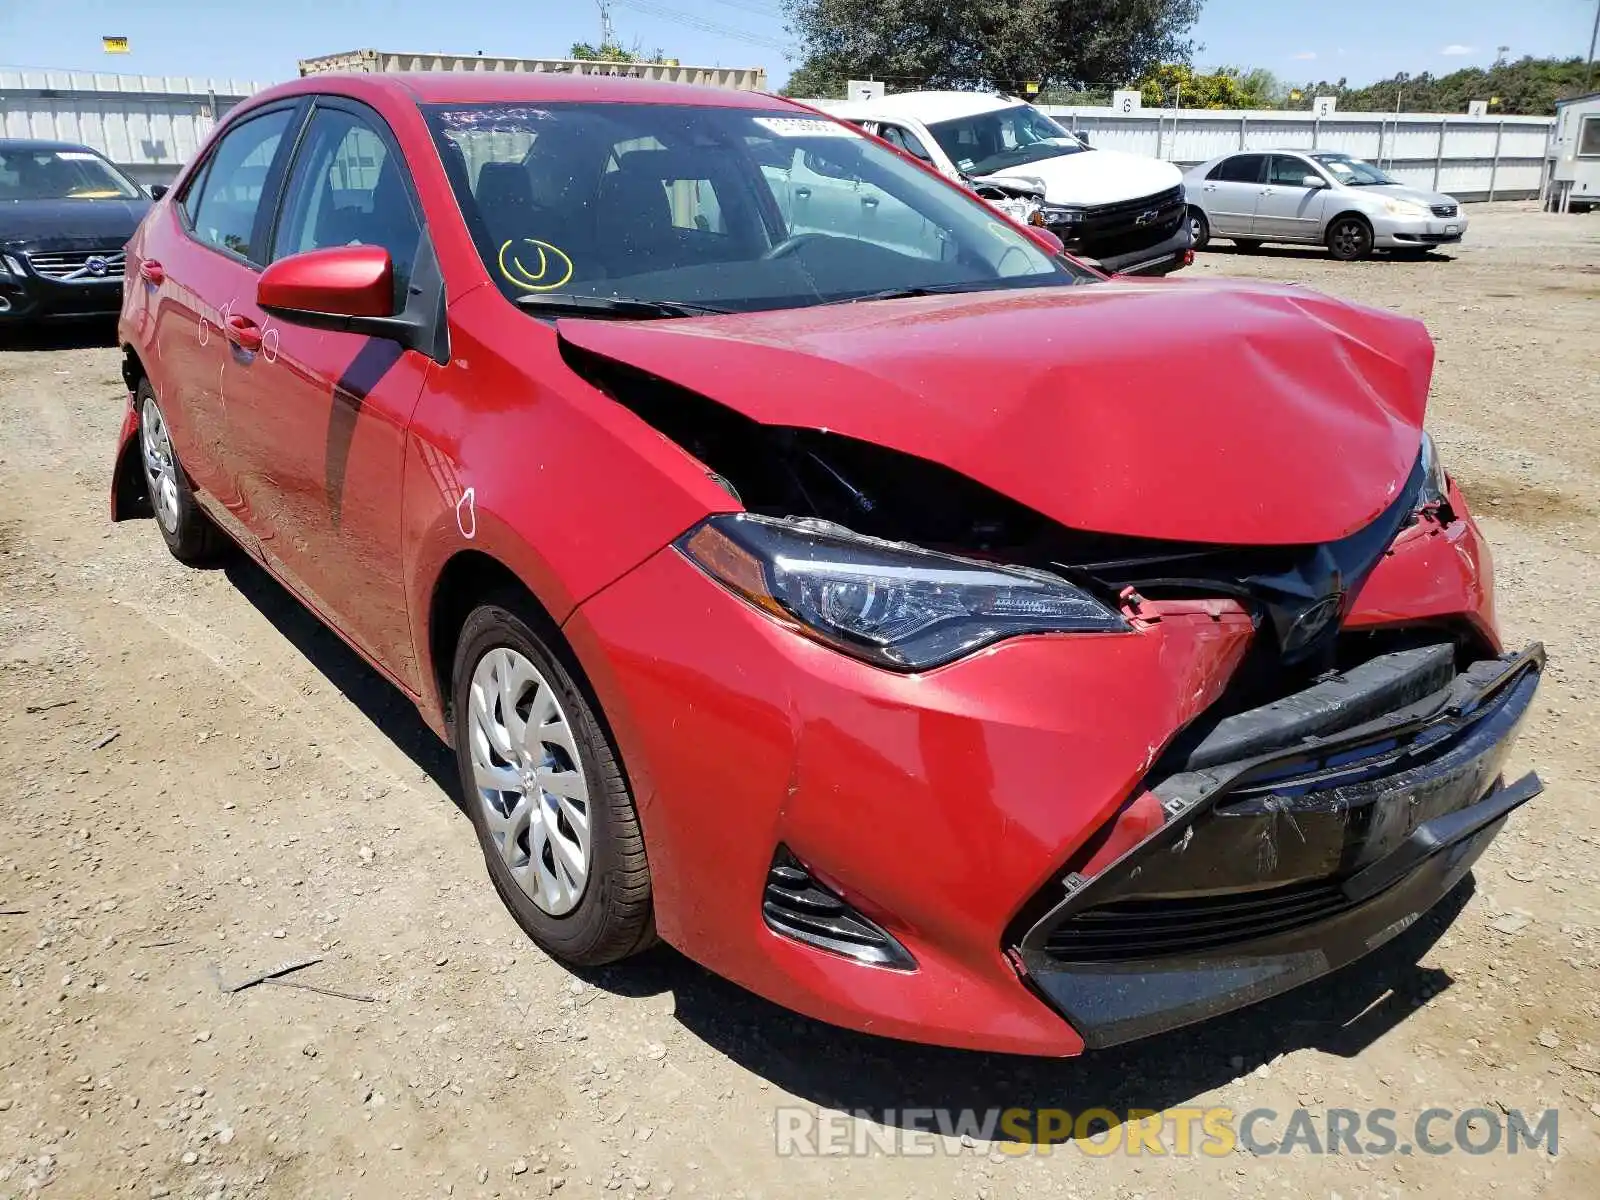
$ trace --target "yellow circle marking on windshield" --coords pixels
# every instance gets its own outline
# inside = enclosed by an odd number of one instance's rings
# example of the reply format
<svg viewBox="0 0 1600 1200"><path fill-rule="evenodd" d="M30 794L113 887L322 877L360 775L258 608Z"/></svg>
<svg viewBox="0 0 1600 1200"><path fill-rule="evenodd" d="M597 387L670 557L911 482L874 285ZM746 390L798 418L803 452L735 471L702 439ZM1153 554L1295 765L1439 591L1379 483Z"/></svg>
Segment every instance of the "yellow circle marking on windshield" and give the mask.
<svg viewBox="0 0 1600 1200"><path fill-rule="evenodd" d="M565 252L548 242L525 238L520 240L523 246L533 248L528 257L531 261L535 252L538 258L530 264L523 263L523 251L511 251L517 239L508 240L499 250L498 265L503 276L516 287L531 292L553 291L565 285L575 272L573 262Z"/></svg>

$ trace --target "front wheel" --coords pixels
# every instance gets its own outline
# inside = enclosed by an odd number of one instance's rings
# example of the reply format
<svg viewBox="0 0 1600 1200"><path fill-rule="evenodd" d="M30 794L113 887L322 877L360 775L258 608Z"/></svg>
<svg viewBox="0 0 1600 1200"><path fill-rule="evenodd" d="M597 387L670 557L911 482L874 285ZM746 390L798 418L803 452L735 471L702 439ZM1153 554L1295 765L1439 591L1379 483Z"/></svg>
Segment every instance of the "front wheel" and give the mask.
<svg viewBox="0 0 1600 1200"><path fill-rule="evenodd" d="M140 424L139 434L141 459L149 498L161 534L173 556L185 564L196 565L214 559L224 546L223 535L198 506L181 463L172 444L169 431L153 388L147 379L141 379L135 394Z"/></svg>
<svg viewBox="0 0 1600 1200"><path fill-rule="evenodd" d="M1349 262L1364 259L1371 253L1373 246L1373 233L1371 228L1361 217L1341 217L1328 228L1327 243L1331 256L1338 261Z"/></svg>
<svg viewBox="0 0 1600 1200"><path fill-rule="evenodd" d="M1191 207L1189 211L1189 223L1193 249L1197 251L1203 249L1210 241L1210 230L1207 218L1200 209Z"/></svg>
<svg viewBox="0 0 1600 1200"><path fill-rule="evenodd" d="M579 966L600 966L630 956L654 943L650 876L636 810L618 759L590 701L550 644L523 615L516 597L505 597L477 608L463 626L453 667L454 734L462 790L491 878L514 918L537 943L560 960Z"/></svg>

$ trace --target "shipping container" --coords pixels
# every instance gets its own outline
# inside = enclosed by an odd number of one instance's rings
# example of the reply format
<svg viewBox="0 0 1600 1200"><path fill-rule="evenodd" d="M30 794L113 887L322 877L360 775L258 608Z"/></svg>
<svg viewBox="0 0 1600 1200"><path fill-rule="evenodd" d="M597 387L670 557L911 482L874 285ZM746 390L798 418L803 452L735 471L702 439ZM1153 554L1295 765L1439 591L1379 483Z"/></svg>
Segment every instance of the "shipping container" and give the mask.
<svg viewBox="0 0 1600 1200"><path fill-rule="evenodd" d="M622 63L598 60L513 58L437 53L402 53L364 49L301 60L298 65L301 76L329 72L384 73L407 72L470 72L557 73L613 76L751 91L767 91L765 67L740 68L689 66L676 63Z"/></svg>

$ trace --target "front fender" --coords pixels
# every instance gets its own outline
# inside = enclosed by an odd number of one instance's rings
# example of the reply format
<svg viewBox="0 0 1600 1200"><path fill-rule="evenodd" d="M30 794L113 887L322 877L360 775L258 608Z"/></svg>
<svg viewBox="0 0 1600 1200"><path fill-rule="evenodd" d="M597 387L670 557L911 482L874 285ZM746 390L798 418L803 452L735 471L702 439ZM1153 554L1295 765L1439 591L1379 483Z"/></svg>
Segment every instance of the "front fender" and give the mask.
<svg viewBox="0 0 1600 1200"><path fill-rule="evenodd" d="M439 690L428 630L437 586L448 561L465 550L485 554L513 573L532 592L558 626L579 604L637 566L708 514L738 507L690 456L636 416L572 372L561 357L553 329L515 310L498 292L483 289L452 306L451 363L430 368L407 438L403 480L402 538L407 600L424 686L424 717L442 732L444 706Z"/></svg>

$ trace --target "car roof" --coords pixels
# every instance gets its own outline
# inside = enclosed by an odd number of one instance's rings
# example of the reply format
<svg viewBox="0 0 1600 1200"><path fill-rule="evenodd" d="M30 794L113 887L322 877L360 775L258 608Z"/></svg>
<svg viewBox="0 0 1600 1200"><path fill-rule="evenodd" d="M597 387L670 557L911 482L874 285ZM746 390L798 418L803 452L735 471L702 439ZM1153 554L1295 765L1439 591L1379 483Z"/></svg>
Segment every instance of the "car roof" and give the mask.
<svg viewBox="0 0 1600 1200"><path fill-rule="evenodd" d="M82 144L56 140L0 138L0 150L45 151L78 151L99 154L91 148Z"/></svg>
<svg viewBox="0 0 1600 1200"><path fill-rule="evenodd" d="M363 97L384 91L419 104L534 103L587 102L690 105L706 107L791 108L804 112L804 107L766 93L613 76L544 72L438 72L398 73L318 73L275 86L251 97L252 104L285 96L321 92Z"/></svg>
<svg viewBox="0 0 1600 1200"><path fill-rule="evenodd" d="M830 105L827 110L833 115L848 119L862 119L908 117L931 123L971 116L1014 107L1023 102L1014 98L991 93L951 91L925 91L898 93L867 101L856 101Z"/></svg>

